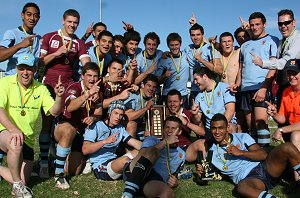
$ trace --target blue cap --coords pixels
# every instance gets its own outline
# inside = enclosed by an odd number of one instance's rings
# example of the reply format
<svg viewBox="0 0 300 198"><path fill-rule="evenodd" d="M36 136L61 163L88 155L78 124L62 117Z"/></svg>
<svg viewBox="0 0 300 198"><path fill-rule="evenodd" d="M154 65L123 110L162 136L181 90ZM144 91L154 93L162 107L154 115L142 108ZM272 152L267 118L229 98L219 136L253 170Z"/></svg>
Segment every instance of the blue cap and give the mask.
<svg viewBox="0 0 300 198"><path fill-rule="evenodd" d="M112 101L109 106L108 109L108 113L110 116L111 112L115 109L120 109L125 111L126 109L124 102L120 100L114 100L116 101Z"/></svg>
<svg viewBox="0 0 300 198"><path fill-rule="evenodd" d="M26 54L22 54L18 56L17 62L17 66L24 65L26 65L30 67L35 67L35 57L30 53L24 53Z"/></svg>

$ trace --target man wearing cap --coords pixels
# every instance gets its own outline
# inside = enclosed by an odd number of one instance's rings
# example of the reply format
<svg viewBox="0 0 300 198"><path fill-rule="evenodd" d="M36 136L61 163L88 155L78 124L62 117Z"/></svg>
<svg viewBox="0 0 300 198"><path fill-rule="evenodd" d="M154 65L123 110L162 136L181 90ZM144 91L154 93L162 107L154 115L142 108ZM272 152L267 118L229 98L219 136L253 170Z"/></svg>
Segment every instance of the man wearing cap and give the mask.
<svg viewBox="0 0 300 198"><path fill-rule="evenodd" d="M25 54L18 57L17 70L17 74L0 79L0 149L7 153L7 160L8 168L0 166L0 176L12 184L13 188L13 194L17 197L32 197L31 190L26 187L25 184L29 179L32 171L34 156L34 150L33 150L35 139L34 140L35 134L34 130L42 107L46 115L51 115L56 116L60 114L62 106L62 96L64 89L61 83L60 77L58 77L58 82L54 90L56 94L55 102L45 86L34 79L34 74L36 70L35 63L35 57L31 54Z"/></svg>
<svg viewBox="0 0 300 198"><path fill-rule="evenodd" d="M283 136L286 137L286 134L289 134L290 140L298 149L300 151L300 105L300 59L290 59L285 66L285 69L287 73L288 79L290 85L283 93L280 108L278 113L275 106L267 102L268 106L267 112L277 123L283 125L288 121L289 125L278 128L273 135L274 140L281 140ZM300 176L297 174L295 173L296 179Z"/></svg>
<svg viewBox="0 0 300 198"><path fill-rule="evenodd" d="M85 130L84 139L82 150L84 155L90 155L90 160L92 164L92 168L95 175L97 179L106 180L114 180L119 179L122 175L122 170L124 166L129 160L133 158L132 154L128 152L128 153L120 157L115 154L115 152L120 143L123 142L134 148L138 150L141 148L141 142L133 138L128 133L120 122L122 121L125 111L125 106L123 101L119 100L115 100L109 105L108 112L108 118L93 124Z"/></svg>

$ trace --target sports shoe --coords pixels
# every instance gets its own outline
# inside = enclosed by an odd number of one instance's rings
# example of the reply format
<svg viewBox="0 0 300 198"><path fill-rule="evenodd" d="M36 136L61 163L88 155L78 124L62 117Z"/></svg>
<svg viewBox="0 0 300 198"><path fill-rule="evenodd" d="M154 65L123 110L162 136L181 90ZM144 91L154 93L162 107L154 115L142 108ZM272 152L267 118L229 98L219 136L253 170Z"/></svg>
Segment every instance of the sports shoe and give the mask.
<svg viewBox="0 0 300 198"><path fill-rule="evenodd" d="M90 161L89 158L86 162L85 167L82 173L84 174L88 174L91 173L92 170Z"/></svg>
<svg viewBox="0 0 300 198"><path fill-rule="evenodd" d="M49 168L48 164L42 164L40 163L39 173L39 177L43 179L45 179L49 178Z"/></svg>
<svg viewBox="0 0 300 198"><path fill-rule="evenodd" d="M67 181L65 177L64 173L59 173L61 174L56 174L54 178L55 178L56 185L54 186L60 189L65 190L70 188L70 186Z"/></svg>
<svg viewBox="0 0 300 198"><path fill-rule="evenodd" d="M31 198L33 197L33 193L32 193L31 189L26 186L25 186L21 181L18 185L14 186L11 193L14 197L19 198Z"/></svg>

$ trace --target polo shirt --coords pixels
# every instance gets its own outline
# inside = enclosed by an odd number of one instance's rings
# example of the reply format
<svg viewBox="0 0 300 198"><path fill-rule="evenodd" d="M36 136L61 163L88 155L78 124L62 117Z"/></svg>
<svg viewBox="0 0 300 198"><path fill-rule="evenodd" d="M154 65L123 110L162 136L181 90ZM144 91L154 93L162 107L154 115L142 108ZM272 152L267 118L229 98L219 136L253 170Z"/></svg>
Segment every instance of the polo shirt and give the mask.
<svg viewBox="0 0 300 198"><path fill-rule="evenodd" d="M41 107L42 107L46 115L49 115L49 109L53 106L55 102L51 96L47 88L41 83L35 80L34 80L32 85L26 90L21 86L21 92L24 94L25 102L29 96L29 98L25 105L24 110L27 114L23 116L21 114L22 109L21 102L21 98L19 88L17 81L17 74L5 77L0 80L0 107L4 109L8 115L10 120L23 132L25 136L24 140L27 145L33 148L35 140L35 130L37 121L39 117ZM6 128L0 124L0 131Z"/></svg>
<svg viewBox="0 0 300 198"><path fill-rule="evenodd" d="M290 124L293 124L300 121L300 92L299 92L295 94L291 87L291 86L287 88L286 88L284 92L283 93L280 109L278 113L285 116L286 120L288 120Z"/></svg>

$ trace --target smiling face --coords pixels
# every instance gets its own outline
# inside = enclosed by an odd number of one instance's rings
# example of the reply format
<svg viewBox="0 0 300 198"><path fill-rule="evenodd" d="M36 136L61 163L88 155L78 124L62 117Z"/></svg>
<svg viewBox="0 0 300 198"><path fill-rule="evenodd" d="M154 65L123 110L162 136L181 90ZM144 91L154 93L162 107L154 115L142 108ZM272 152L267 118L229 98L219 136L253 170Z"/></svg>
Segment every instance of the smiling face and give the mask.
<svg viewBox="0 0 300 198"><path fill-rule="evenodd" d="M96 41L98 45L98 48L101 54L107 54L110 50L112 48L113 42L113 38L109 36L103 36L98 40Z"/></svg>
<svg viewBox="0 0 300 198"><path fill-rule="evenodd" d="M148 38L145 43L145 50L148 57L152 57L156 52L158 47L157 40L155 40L157 39L153 40L149 38Z"/></svg>
<svg viewBox="0 0 300 198"><path fill-rule="evenodd" d="M300 86L300 72L299 72L292 70L287 70L288 79L291 86L291 87L295 89L296 88L298 88L299 90Z"/></svg>
<svg viewBox="0 0 300 198"><path fill-rule="evenodd" d="M296 26L296 22L291 16L287 14L288 15L285 15L279 16L278 21L278 26L279 30L284 38L285 38L289 37L294 30Z"/></svg>
<svg viewBox="0 0 300 198"><path fill-rule="evenodd" d="M208 84L205 79L205 75L201 76L197 74L192 75L194 76L194 83L198 86L201 91L207 90L206 89L208 85Z"/></svg>
<svg viewBox="0 0 300 198"><path fill-rule="evenodd" d="M203 35L200 30L191 30L190 33L190 37L192 41L195 46L200 46L200 45L203 40Z"/></svg>
<svg viewBox="0 0 300 198"><path fill-rule="evenodd" d="M123 73L119 71L122 71L123 69L123 65L122 65L117 62L112 62L109 68L108 67L108 71L109 75L112 75L118 73L118 77L122 77L123 75Z"/></svg>
<svg viewBox="0 0 300 198"><path fill-rule="evenodd" d="M123 44L121 41L116 40L115 42L114 40L113 50L113 54L114 58L116 58L122 53L124 45Z"/></svg>
<svg viewBox="0 0 300 198"><path fill-rule="evenodd" d="M227 128L227 126L224 120L219 120L221 121L212 121L211 124L211 128L210 126L211 132L212 134L217 143L222 144L222 142L226 142L225 138L226 139L228 135Z"/></svg>
<svg viewBox="0 0 300 198"><path fill-rule="evenodd" d="M94 37L94 38L98 38L99 34L104 31L106 31L106 27L104 26L99 26L95 27L95 28L92 33Z"/></svg>
<svg viewBox="0 0 300 198"><path fill-rule="evenodd" d="M99 80L99 76L97 71L91 70L87 70L85 74L83 75L82 76L83 83L86 88L87 86L87 89L91 89L95 83Z"/></svg>
<svg viewBox="0 0 300 198"><path fill-rule="evenodd" d="M182 103L183 103L183 99L179 99L181 98L177 95L169 95L167 99L167 106L171 114L176 114L180 111Z"/></svg>
<svg viewBox="0 0 300 198"><path fill-rule="evenodd" d="M23 13L21 13L21 17L23 22L23 24L25 27L25 29L30 30L32 31L34 27L35 27L39 20L40 16L40 14L38 10L34 7L27 7L25 12Z"/></svg>
<svg viewBox="0 0 300 198"><path fill-rule="evenodd" d="M168 46L170 50L171 55L175 56L179 55L180 51L181 44L180 43L178 40L173 40L171 41L170 41Z"/></svg>
<svg viewBox="0 0 300 198"><path fill-rule="evenodd" d="M133 55L135 54L137 47L138 49L138 45L139 43L137 41L131 40L126 44L126 48L128 55Z"/></svg>
<svg viewBox="0 0 300 198"><path fill-rule="evenodd" d="M164 131L163 129L164 133L163 134L164 138L166 138L172 135L172 134L179 135L181 134L181 131L180 126L178 122L168 120L168 122L167 120L164 127Z"/></svg>
<svg viewBox="0 0 300 198"><path fill-rule="evenodd" d="M21 66L17 66L17 77L18 83L19 83L24 86L22 87L29 88L31 84L33 79L34 79L34 74L36 70L35 67L31 67L26 65L19 65Z"/></svg>
<svg viewBox="0 0 300 198"><path fill-rule="evenodd" d="M148 98L150 98L154 97L154 95L156 91L157 87L157 83L150 80L149 80L144 84L142 85L143 89L144 96Z"/></svg>
<svg viewBox="0 0 300 198"><path fill-rule="evenodd" d="M72 36L75 32L76 31L79 24L79 20L78 18L73 16L67 15L63 21L63 29L66 34L70 36Z"/></svg>

